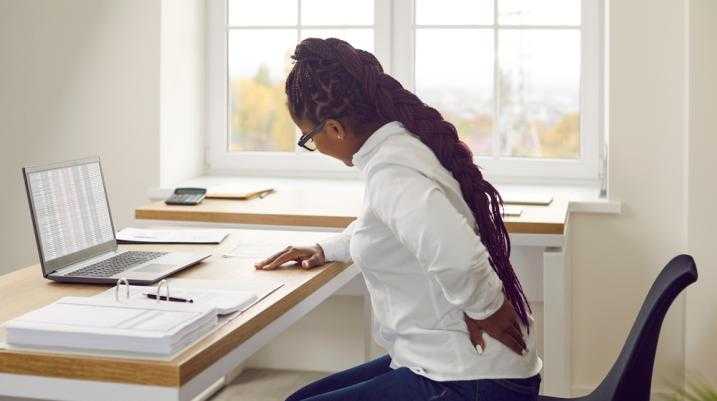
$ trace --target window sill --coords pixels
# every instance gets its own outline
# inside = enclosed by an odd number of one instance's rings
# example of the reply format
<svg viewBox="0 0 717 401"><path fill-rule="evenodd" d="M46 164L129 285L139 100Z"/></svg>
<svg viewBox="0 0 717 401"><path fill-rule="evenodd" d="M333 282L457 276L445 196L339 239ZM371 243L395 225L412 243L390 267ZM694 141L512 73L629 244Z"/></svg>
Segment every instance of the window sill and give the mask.
<svg viewBox="0 0 717 401"><path fill-rule="evenodd" d="M620 214L622 210L622 205L620 201L612 200L601 197L599 189L591 186L567 185L552 185L496 184L497 189L504 195L510 194L513 198L518 197L522 194L539 195L545 195L568 200L569 204L568 213ZM245 184L250 185L257 184L278 187L290 185L298 185L308 188L315 188L319 191L324 191L328 188L335 188L340 191L355 191L360 195L363 191L363 183L360 179L350 178L341 179L333 178L306 178L284 177L245 177L210 175L198 177L181 182L177 187L188 186L207 187L226 184ZM167 198L172 192L174 188L153 188L148 191L147 196L152 200L161 200Z"/></svg>
<svg viewBox="0 0 717 401"><path fill-rule="evenodd" d="M598 198L594 200L574 200L570 202L569 213L584 213L607 214L621 214L622 210L622 202L613 200L609 200L602 198Z"/></svg>

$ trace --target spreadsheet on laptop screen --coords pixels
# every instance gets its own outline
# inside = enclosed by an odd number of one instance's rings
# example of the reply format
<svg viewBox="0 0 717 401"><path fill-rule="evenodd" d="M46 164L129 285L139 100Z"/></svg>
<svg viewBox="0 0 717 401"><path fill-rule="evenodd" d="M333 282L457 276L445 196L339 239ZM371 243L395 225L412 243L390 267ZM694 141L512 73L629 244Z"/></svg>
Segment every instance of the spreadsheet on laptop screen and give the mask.
<svg viewBox="0 0 717 401"><path fill-rule="evenodd" d="M35 172L28 174L28 182L35 215L38 237L40 241L44 260L49 261L114 240L114 235L99 162L88 162L90 163Z"/></svg>

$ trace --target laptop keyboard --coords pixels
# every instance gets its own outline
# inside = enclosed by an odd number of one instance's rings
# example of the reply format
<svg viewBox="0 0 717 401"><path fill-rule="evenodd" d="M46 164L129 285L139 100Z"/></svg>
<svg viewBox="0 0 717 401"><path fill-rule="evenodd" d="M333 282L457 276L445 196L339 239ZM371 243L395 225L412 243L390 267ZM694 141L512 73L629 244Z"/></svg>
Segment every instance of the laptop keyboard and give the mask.
<svg viewBox="0 0 717 401"><path fill-rule="evenodd" d="M135 266L160 257L166 254L165 252L140 252L132 251L123 253L113 257L82 268L73 272L67 274L67 276L76 277L109 277Z"/></svg>

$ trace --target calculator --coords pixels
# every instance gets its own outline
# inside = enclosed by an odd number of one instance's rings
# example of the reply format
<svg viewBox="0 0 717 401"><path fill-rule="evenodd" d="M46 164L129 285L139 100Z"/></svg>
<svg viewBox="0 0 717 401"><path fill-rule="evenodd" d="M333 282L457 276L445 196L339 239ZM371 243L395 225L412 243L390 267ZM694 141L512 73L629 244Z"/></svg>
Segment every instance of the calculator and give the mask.
<svg viewBox="0 0 717 401"><path fill-rule="evenodd" d="M181 188L176 188L173 194L164 202L168 205L196 205L202 202L205 197L207 192L205 188L196 188L185 187Z"/></svg>

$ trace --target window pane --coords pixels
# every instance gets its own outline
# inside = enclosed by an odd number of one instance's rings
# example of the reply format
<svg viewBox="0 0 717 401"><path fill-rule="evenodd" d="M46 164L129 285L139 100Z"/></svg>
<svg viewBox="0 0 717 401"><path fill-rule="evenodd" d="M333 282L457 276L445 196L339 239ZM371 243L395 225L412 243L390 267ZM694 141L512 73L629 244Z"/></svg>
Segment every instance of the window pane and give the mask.
<svg viewBox="0 0 717 401"><path fill-rule="evenodd" d="M416 0L416 23L420 25L448 25L477 24L488 25L493 23L493 0Z"/></svg>
<svg viewBox="0 0 717 401"><path fill-rule="evenodd" d="M284 80L291 66L289 57L293 52L297 39L297 31L293 29L257 29L230 30L228 40L229 81L229 119L230 135L229 148L233 151L295 151L295 127L285 107Z"/></svg>
<svg viewBox="0 0 717 401"><path fill-rule="evenodd" d="M504 30L499 33L499 126L502 154L508 156L554 158L576 158L580 156L579 126L580 122L579 97L580 63L580 32L576 30Z"/></svg>
<svg viewBox="0 0 717 401"><path fill-rule="evenodd" d="M485 155L491 154L491 134L493 127L493 30L483 29L418 29L416 35L416 91L423 101L439 110L447 120L456 125L460 135L473 149L474 154ZM473 49L456 53L455 49Z"/></svg>
<svg viewBox="0 0 717 401"><path fill-rule="evenodd" d="M339 38L346 41L355 48L373 52L374 44L374 40L373 29L367 28L365 29L303 29L301 32L302 40L309 37L312 37L325 39L331 37Z"/></svg>
<svg viewBox="0 0 717 401"><path fill-rule="evenodd" d="M301 22L303 26L310 25L373 25L374 17L374 0L302 0L301 5Z"/></svg>
<svg viewBox="0 0 717 401"><path fill-rule="evenodd" d="M499 24L520 25L580 25L581 21L581 0L498 0L498 4Z"/></svg>
<svg viewBox="0 0 717 401"><path fill-rule="evenodd" d="M288 25L296 25L298 22L298 4L297 0L228 0L228 21L230 26L265 26Z"/></svg>

